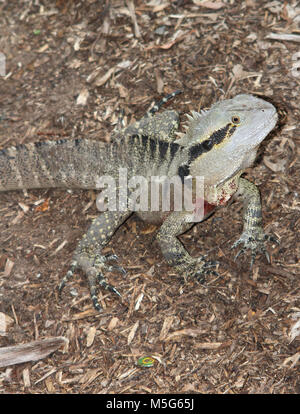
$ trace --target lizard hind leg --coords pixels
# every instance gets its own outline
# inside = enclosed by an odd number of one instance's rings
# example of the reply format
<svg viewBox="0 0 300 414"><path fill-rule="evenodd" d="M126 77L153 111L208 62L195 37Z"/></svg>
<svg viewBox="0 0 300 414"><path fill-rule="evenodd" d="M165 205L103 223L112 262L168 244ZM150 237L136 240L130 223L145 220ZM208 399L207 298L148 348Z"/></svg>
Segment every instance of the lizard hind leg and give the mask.
<svg viewBox="0 0 300 414"><path fill-rule="evenodd" d="M185 212L172 212L162 225L158 233L157 238L163 254L169 265L174 266L176 272L186 280L191 277L197 280L198 282L203 283L207 274L212 274L218 277L218 273L214 270L218 264L216 261L206 260L204 256L196 257L191 257L177 237L185 232L192 227L193 223L186 220L187 217Z"/></svg>
<svg viewBox="0 0 300 414"><path fill-rule="evenodd" d="M79 243L75 252L74 257L69 270L66 275L62 280L59 286L59 292L61 292L66 283L73 275L77 267L84 272L88 282L90 293L94 308L98 311L103 310L98 301L97 294L97 289L99 285L109 291L119 296L121 296L118 290L107 282L105 276L105 272L118 272L124 275L126 272L122 267L116 264L108 264L113 261L116 262L118 259L116 255L105 255L101 253L102 249L107 245L117 228L128 218L131 213L130 211L106 211L94 220L88 230Z"/></svg>

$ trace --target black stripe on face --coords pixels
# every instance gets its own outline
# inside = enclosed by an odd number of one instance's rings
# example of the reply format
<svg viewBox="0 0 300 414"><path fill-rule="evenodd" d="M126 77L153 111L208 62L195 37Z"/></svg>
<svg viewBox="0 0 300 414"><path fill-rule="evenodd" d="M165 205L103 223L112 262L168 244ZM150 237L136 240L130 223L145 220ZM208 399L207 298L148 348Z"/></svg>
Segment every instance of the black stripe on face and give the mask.
<svg viewBox="0 0 300 414"><path fill-rule="evenodd" d="M194 145L190 148L189 153L189 160L190 162L194 160L200 156L203 152L205 152L202 142L198 144Z"/></svg>
<svg viewBox="0 0 300 414"><path fill-rule="evenodd" d="M203 151L203 152L207 152L211 150L214 144L214 141L212 139L208 139L206 140L202 143Z"/></svg>
<svg viewBox="0 0 300 414"><path fill-rule="evenodd" d="M220 144L225 138L232 135L236 129L236 126L231 124L227 124L225 127L220 129L221 130L216 131L211 135L210 139L212 139L214 143L214 145Z"/></svg>
<svg viewBox="0 0 300 414"><path fill-rule="evenodd" d="M189 162L190 162L196 159L203 153L209 152L214 146L220 144L226 137L231 136L234 132L237 126L233 126L230 122L226 126L212 133L209 138L200 143L195 145L190 148L189 153Z"/></svg>

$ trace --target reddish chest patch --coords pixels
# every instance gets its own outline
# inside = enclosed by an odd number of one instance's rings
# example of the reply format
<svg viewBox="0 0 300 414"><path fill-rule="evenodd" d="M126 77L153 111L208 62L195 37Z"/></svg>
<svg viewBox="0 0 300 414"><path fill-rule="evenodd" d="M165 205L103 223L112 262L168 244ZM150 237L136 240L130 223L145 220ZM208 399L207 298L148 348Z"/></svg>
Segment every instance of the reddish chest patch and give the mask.
<svg viewBox="0 0 300 414"><path fill-rule="evenodd" d="M198 222L202 221L203 220L213 212L216 208L216 206L207 202L207 201L201 198L197 198L194 209L193 214L193 221Z"/></svg>
<svg viewBox="0 0 300 414"><path fill-rule="evenodd" d="M204 216L208 215L209 214L214 210L216 209L216 206L207 202L208 201L204 200Z"/></svg>

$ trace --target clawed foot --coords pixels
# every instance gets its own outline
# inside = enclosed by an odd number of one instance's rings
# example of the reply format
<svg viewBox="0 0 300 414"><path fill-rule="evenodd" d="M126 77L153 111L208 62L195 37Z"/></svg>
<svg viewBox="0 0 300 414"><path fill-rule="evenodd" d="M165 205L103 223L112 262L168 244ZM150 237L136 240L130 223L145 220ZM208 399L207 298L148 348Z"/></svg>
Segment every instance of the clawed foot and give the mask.
<svg viewBox="0 0 300 414"><path fill-rule="evenodd" d="M95 309L100 312L102 311L102 308L98 301L97 294L97 289L98 285L111 292L121 297L120 292L112 285L107 282L104 273L109 272L117 272L126 275L126 271L123 267L116 264L107 264L110 262L114 261L114 262L118 261L118 256L111 254L109 255L100 255L95 258L93 262L92 266L86 269L86 274L88 281L92 302ZM67 282L73 275L76 269L79 265L77 261L73 261L68 272L61 282L58 288L59 295Z"/></svg>
<svg viewBox="0 0 300 414"><path fill-rule="evenodd" d="M237 258L243 254L249 249L251 250L251 258L250 267L251 269L256 259L257 253L263 253L266 257L269 264L270 262L270 257L268 252L266 249L265 242L270 241L279 244L278 240L275 236L264 234L263 231L251 234L246 232L242 233L241 237L231 246L231 250L235 248L242 243L243 246L237 253L234 259L236 261Z"/></svg>
<svg viewBox="0 0 300 414"><path fill-rule="evenodd" d="M115 261L116 263L119 259L117 255L113 254L111 254L103 256L99 259L103 260L104 265L105 269L103 270L110 272L115 272L125 275L127 274L126 270L121 266L115 264L113 265L106 265L106 262ZM94 266L96 262L95 260L94 264Z"/></svg>

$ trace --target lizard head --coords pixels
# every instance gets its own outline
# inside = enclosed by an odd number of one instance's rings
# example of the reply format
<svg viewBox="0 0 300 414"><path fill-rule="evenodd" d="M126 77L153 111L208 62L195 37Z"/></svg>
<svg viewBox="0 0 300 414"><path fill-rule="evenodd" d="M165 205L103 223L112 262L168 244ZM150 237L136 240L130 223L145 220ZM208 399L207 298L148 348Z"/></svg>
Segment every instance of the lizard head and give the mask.
<svg viewBox="0 0 300 414"><path fill-rule="evenodd" d="M188 165L189 173L194 176L203 176L207 185L216 185L226 180L251 165L255 158L257 149L261 142L275 126L278 118L275 107L271 103L248 94L241 94L231 99L221 101L215 104L208 110L198 112L192 112L192 116L188 116L188 121L186 127L186 132L178 142L187 148L188 154Z"/></svg>

